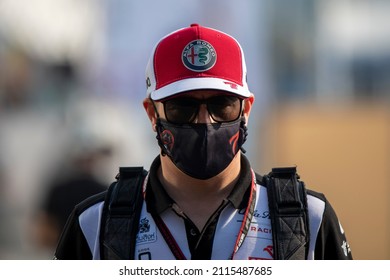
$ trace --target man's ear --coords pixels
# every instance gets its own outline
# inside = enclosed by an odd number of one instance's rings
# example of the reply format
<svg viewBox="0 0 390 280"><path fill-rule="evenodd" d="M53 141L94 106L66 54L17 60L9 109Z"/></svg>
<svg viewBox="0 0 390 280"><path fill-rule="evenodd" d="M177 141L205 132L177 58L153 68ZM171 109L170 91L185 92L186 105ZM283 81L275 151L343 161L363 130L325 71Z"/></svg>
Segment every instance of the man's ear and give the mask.
<svg viewBox="0 0 390 280"><path fill-rule="evenodd" d="M149 98L145 98L143 101L143 105L146 112L150 120L152 127L153 131L156 131L156 129L157 115L155 107L151 99Z"/></svg>
<svg viewBox="0 0 390 280"><path fill-rule="evenodd" d="M247 124L248 122L248 121L252 106L255 100L254 94L252 93L248 98L244 99L243 108L243 116L245 117L246 121Z"/></svg>

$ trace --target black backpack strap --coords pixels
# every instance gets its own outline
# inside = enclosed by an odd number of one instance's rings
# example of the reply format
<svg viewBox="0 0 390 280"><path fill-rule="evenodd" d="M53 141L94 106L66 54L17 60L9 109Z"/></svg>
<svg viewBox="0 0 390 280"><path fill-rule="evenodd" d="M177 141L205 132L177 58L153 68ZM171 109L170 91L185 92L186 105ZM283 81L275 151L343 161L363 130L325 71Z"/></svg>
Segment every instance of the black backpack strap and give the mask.
<svg viewBox="0 0 390 280"><path fill-rule="evenodd" d="M272 227L274 250L273 248L274 259L286 260L290 259L299 260L303 260L307 257L309 242L309 225L308 220L306 190L304 183L299 180L295 167L273 168L269 174L263 177L263 182L267 188L269 208Z"/></svg>
<svg viewBox="0 0 390 280"><path fill-rule="evenodd" d="M134 259L135 245L135 241L138 230L140 213L141 213L143 201L142 194L142 185L147 173L143 167L121 167L117 176L117 181L111 184L107 192L103 208L100 231L100 259Z"/></svg>

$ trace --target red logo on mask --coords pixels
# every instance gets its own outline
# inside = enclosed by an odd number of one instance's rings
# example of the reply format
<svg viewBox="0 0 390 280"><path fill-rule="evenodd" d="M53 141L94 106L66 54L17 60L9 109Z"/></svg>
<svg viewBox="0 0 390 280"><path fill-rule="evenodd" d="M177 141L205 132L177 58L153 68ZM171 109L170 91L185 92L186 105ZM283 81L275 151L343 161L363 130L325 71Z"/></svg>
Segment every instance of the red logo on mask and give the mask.
<svg viewBox="0 0 390 280"><path fill-rule="evenodd" d="M163 130L160 135L162 143L169 151L171 151L174 143L174 137L171 131L167 130Z"/></svg>
<svg viewBox="0 0 390 280"><path fill-rule="evenodd" d="M239 132L238 132L232 136L229 140L229 142L232 147L232 153L235 154L236 154L237 150L237 146L239 137Z"/></svg>

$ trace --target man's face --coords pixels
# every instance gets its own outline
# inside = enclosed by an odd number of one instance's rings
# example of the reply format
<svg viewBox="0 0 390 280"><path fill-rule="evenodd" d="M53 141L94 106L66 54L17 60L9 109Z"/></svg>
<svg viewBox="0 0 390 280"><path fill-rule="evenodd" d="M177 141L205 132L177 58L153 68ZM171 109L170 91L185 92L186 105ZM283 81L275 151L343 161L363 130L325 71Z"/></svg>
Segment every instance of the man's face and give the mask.
<svg viewBox="0 0 390 280"><path fill-rule="evenodd" d="M244 100L228 92L217 90L197 90L186 92L160 102L156 102L159 116L171 123L177 124L200 123L218 123L231 122L237 120L242 114Z"/></svg>
<svg viewBox="0 0 390 280"><path fill-rule="evenodd" d="M252 94L250 97L243 99L237 97L226 91L214 90L208 90L198 90L190 91L159 101L153 101L149 98L145 98L144 103L144 107L148 115L152 125L153 130L155 131L156 122L158 117L164 120L178 124L183 123L210 123L232 121L237 118L237 113L238 111L238 117L244 116L247 124L251 107L254 101L254 97Z"/></svg>

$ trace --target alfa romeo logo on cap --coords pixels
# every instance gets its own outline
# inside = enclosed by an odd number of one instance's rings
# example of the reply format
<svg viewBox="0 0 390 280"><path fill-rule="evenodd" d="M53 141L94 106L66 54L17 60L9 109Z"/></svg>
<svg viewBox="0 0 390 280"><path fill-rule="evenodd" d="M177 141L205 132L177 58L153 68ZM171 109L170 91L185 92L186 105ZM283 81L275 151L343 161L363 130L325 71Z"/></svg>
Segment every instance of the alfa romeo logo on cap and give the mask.
<svg viewBox="0 0 390 280"><path fill-rule="evenodd" d="M211 44L206 41L202 40L195 40L186 45L182 53L182 60L184 65L190 70L197 72L201 72L206 71L210 69L215 65L217 56L214 48Z"/></svg>

